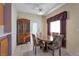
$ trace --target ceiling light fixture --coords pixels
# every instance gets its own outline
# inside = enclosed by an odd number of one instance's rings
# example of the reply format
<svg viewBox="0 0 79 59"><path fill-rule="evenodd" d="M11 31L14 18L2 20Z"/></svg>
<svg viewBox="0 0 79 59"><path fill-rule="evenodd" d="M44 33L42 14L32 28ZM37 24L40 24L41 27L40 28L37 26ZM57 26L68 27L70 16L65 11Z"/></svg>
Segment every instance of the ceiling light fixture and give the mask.
<svg viewBox="0 0 79 59"><path fill-rule="evenodd" d="M39 15L43 15L43 8L40 8L42 7L38 4L36 4L33 9L37 10L37 14Z"/></svg>
<svg viewBox="0 0 79 59"><path fill-rule="evenodd" d="M42 8L37 9L39 10L39 14L38 12L39 15L43 15Z"/></svg>

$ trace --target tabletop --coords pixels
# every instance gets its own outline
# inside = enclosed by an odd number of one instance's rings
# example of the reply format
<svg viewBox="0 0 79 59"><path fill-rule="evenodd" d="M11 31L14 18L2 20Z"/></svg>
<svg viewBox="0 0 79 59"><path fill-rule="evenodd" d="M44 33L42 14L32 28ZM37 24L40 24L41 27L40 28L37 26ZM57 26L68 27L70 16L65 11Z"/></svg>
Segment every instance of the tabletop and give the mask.
<svg viewBox="0 0 79 59"><path fill-rule="evenodd" d="M38 36L37 38L41 40L46 42L49 41L53 41L53 36Z"/></svg>

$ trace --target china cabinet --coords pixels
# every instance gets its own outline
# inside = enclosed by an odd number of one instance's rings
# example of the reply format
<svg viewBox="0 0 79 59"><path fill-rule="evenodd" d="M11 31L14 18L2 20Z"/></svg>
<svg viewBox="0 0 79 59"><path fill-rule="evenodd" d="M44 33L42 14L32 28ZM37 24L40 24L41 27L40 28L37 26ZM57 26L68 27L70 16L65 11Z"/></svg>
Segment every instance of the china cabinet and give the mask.
<svg viewBox="0 0 79 59"><path fill-rule="evenodd" d="M22 44L28 42L30 39L30 20L24 19L18 19L17 22L17 42L18 44Z"/></svg>

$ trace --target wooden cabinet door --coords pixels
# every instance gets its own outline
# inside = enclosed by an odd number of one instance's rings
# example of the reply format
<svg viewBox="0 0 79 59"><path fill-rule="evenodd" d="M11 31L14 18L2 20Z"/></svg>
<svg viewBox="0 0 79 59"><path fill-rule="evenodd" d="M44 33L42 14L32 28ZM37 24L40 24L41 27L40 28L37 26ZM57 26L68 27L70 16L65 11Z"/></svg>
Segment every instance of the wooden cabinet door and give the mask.
<svg viewBox="0 0 79 59"><path fill-rule="evenodd" d="M30 40L27 39L30 39L30 20L24 19L18 19L17 22L17 44L25 43Z"/></svg>
<svg viewBox="0 0 79 59"><path fill-rule="evenodd" d="M26 23L26 32L28 33L29 32L30 34L30 20L27 20Z"/></svg>
<svg viewBox="0 0 79 59"><path fill-rule="evenodd" d="M3 25L3 11L4 9L2 4L0 2L0 25Z"/></svg>
<svg viewBox="0 0 79 59"><path fill-rule="evenodd" d="M0 42L1 46L1 56L7 56L8 54L8 40L6 39L1 40L1 44Z"/></svg>

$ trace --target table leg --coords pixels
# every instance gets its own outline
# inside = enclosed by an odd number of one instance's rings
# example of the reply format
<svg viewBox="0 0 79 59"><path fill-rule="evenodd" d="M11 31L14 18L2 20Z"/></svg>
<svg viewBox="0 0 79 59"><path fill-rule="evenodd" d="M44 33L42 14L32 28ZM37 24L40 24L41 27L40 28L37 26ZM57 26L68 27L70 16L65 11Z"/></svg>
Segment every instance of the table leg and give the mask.
<svg viewBox="0 0 79 59"><path fill-rule="evenodd" d="M47 52L48 50L47 46L47 42L45 42L44 52Z"/></svg>

